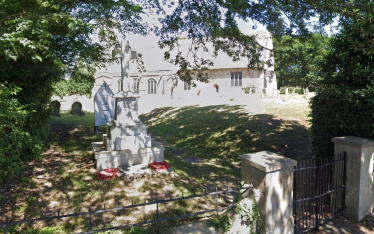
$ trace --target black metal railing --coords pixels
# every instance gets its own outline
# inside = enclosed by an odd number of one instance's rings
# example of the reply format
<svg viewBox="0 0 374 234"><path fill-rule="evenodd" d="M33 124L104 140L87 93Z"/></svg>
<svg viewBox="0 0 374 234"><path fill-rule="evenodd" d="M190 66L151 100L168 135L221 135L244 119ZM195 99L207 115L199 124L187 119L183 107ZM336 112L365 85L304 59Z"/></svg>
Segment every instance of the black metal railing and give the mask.
<svg viewBox="0 0 374 234"><path fill-rule="evenodd" d="M295 233L316 229L323 224L337 216L342 214L345 210L345 197L346 167L347 155L345 151L344 153L321 159L299 161L294 170L293 203L293 212L295 228Z"/></svg>
<svg viewBox="0 0 374 234"><path fill-rule="evenodd" d="M195 192L193 196L184 197L182 192L182 197L174 198L170 195L168 199L163 199L159 200L158 197L154 201L148 202L145 199L145 202L140 204L134 204L133 199L130 205L117 207L106 209L104 204L104 209L96 210L91 210L91 207L89 207L87 212L76 213L74 209L74 214L60 214L60 210L57 211L57 215L53 216L44 216L42 211L39 218L31 219L26 219L25 215L23 220L13 221L9 221L9 217L5 217L5 223L0 223L0 227L5 227L5 233L8 234L9 232L9 227L21 224L36 222L41 221L47 221L65 218L83 216L87 216L89 225L89 231L81 232L79 234L84 234L95 233L105 231L116 230L121 229L148 224L156 223L156 229L158 234L160 228L159 226L160 222L189 217L191 216L198 215L211 212L216 212L228 209L236 208L236 205L232 205L224 207L218 207L218 196L221 195L231 193L236 193L240 190L246 190L250 188L248 185L247 187L228 189L222 191L218 191L217 186L215 192L210 192L205 189L205 193L199 194ZM113 212L138 207L150 206L148 205L156 205L156 219L154 220L125 225L93 230L92 220L92 216L96 214L101 214L109 212ZM165 203L186 200L206 196L215 196L215 209L211 209L182 215L164 218L160 218L159 205Z"/></svg>

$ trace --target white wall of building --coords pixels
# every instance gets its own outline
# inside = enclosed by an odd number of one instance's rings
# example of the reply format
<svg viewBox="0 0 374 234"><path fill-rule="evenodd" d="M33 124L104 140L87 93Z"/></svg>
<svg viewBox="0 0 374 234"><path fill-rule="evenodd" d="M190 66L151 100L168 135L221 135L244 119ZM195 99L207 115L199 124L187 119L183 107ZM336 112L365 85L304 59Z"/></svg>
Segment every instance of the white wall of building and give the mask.
<svg viewBox="0 0 374 234"><path fill-rule="evenodd" d="M191 105L219 105L223 104L242 105L251 105L259 101L261 94L270 95L275 95L274 91L277 87L276 76L269 76L273 71L273 67L265 68L268 71L258 70L250 70L247 68L248 60L244 58L238 61L234 61L228 56L222 53L212 59L215 67L208 69L209 83L203 83L194 81L195 85L192 84L190 90L184 90L184 82L169 77L175 77L178 67L163 60L163 51L156 45L148 45L130 49L142 54L146 72L139 73L135 64L130 64L129 77L125 79L123 86L124 90L138 91L139 97L139 113L145 113L150 111L155 108L169 106L173 106L177 107ZM121 68L119 63L109 64L105 69L99 70L95 75L95 82L91 97L94 97L97 91L105 81L113 93L117 93L121 87ZM70 110L73 103L79 101L82 105L83 111L94 112L94 100L85 96L75 95L70 96L65 96L62 100L58 97L53 97L53 100L61 101L61 110ZM259 44L269 49L273 48L271 35L265 31L257 34ZM237 73L242 72L242 82L241 86L231 86L231 73ZM148 92L148 80L153 79L156 81L156 94ZM272 53L268 50L263 50L263 60L270 59L274 60ZM255 87L255 93L245 94L242 88L247 88L249 87ZM188 41L181 41L181 50L186 50ZM139 79L139 87L135 84L134 79ZM202 52L205 57L210 55L205 52Z"/></svg>

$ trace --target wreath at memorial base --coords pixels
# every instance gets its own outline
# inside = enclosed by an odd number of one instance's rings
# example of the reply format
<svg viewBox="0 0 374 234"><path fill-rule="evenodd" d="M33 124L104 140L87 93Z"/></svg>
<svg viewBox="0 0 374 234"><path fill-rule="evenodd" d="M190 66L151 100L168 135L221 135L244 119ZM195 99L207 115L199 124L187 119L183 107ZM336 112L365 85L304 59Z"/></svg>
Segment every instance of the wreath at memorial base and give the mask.
<svg viewBox="0 0 374 234"><path fill-rule="evenodd" d="M168 163L164 161L158 162L155 161L153 162L148 165L151 169L156 170L167 170L169 168L169 164Z"/></svg>
<svg viewBox="0 0 374 234"><path fill-rule="evenodd" d="M112 169L106 169L102 170L97 173L97 178L100 180L111 180L115 178L116 177L120 177L121 175L120 171L116 168Z"/></svg>

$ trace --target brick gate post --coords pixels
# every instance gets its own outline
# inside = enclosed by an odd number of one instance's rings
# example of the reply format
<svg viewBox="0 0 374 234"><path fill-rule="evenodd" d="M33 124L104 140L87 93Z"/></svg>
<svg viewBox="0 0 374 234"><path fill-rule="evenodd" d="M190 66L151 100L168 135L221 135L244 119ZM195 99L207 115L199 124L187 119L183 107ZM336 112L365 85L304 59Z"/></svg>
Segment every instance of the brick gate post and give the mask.
<svg viewBox="0 0 374 234"><path fill-rule="evenodd" d="M337 154L347 152L347 169L346 194L345 198L346 210L346 215L350 218L356 221L360 221L364 216L372 212L373 208L374 195L373 190L373 166L374 144L373 140L350 136L343 137L336 137L331 140L334 142L334 153Z"/></svg>
<svg viewBox="0 0 374 234"><path fill-rule="evenodd" d="M293 202L293 170L297 163L296 161L267 151L263 151L249 154L240 155L242 163L242 179L247 184L252 184L256 189L260 190L259 205L262 229L262 233L294 233L294 222L292 214Z"/></svg>

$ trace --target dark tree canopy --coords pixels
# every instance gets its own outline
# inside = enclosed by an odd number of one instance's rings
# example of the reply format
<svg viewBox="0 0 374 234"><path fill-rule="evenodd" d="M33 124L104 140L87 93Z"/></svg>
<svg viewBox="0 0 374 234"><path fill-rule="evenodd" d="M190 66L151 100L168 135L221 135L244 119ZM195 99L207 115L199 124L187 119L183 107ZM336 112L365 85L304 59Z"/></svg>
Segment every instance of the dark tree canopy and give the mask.
<svg viewBox="0 0 374 234"><path fill-rule="evenodd" d="M42 145L47 133L48 121L51 112L49 106L50 99L53 89L53 85L71 75L76 81L93 83L92 75L82 75L81 71L85 69L91 71L93 67L107 61L104 51L117 43L116 34L117 30L125 34L133 32L140 33L145 33L147 28L141 21L140 14L144 8L150 6L143 3L143 8L130 2L120 0L116 1L98 0L94 1L54 0L2 0L0 5L0 89L4 95L0 95L0 102L6 104L0 105L1 113L14 113L10 117L0 119L0 138L2 143L0 147L0 180L12 175L19 167L15 166L22 160L38 157L42 149ZM98 33L101 44L93 42L89 37L94 33ZM14 147L18 150L8 150L9 146ZM9 124L13 120L18 123Z"/></svg>
<svg viewBox="0 0 374 234"><path fill-rule="evenodd" d="M304 88L316 85L322 77L321 74L321 64L324 57L329 49L329 37L325 35L313 33L308 37L298 37L285 35L285 36L274 38L274 53L275 67L274 69L277 76L278 87L289 86L299 86Z"/></svg>
<svg viewBox="0 0 374 234"><path fill-rule="evenodd" d="M374 48L374 27L370 21L357 20L349 22L345 22L343 27L339 34L335 36L331 43L331 49L328 53L322 65L322 70L323 78L319 83L322 87L321 92L311 101L312 114L311 112L312 122L311 130L314 148L318 156L324 156L333 154L333 145L330 138L335 137L351 135L361 137L374 139Z"/></svg>

